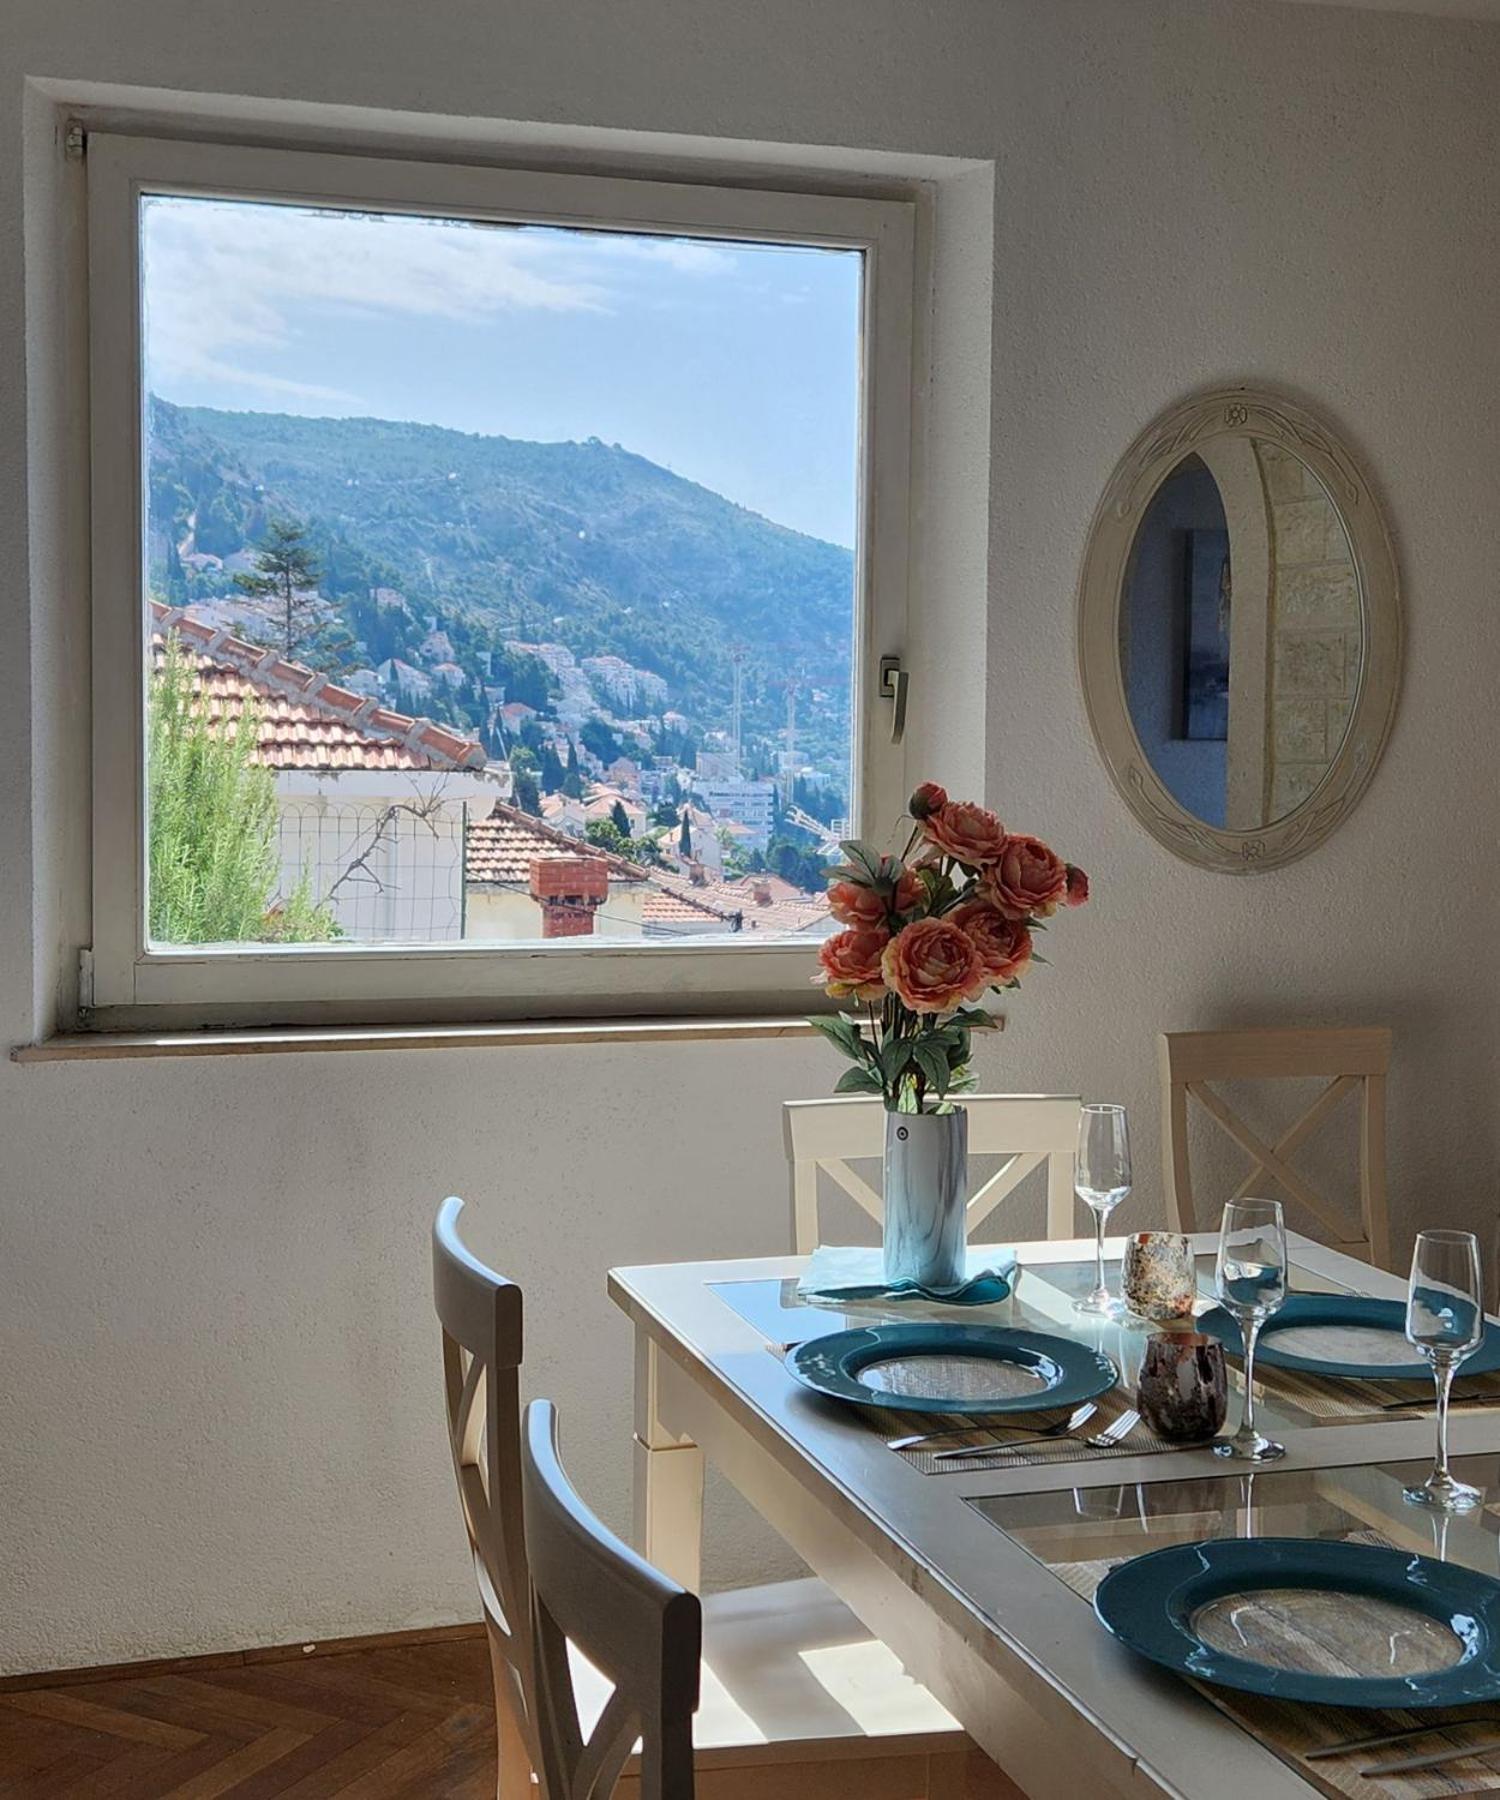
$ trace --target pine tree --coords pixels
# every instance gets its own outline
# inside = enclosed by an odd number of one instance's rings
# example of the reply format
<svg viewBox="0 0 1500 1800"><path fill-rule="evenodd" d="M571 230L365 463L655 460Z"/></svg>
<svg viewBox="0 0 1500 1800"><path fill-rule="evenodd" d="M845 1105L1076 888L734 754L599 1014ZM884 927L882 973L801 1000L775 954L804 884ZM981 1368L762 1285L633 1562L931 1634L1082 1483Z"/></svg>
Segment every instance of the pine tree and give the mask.
<svg viewBox="0 0 1500 1800"><path fill-rule="evenodd" d="M251 598L256 611L267 621L273 646L284 656L325 672L336 672L349 665L353 640L316 587L324 571L307 538L307 527L293 520L272 519L256 558L256 573L234 577L237 588Z"/></svg>
<svg viewBox="0 0 1500 1800"><path fill-rule="evenodd" d="M629 818L621 801L616 799L611 808L611 820L621 837L628 840L632 836Z"/></svg>
<svg viewBox="0 0 1500 1800"><path fill-rule="evenodd" d="M678 842L679 849L683 857L690 860L693 854L692 834L689 808L684 806L681 817L681 826Z"/></svg>
<svg viewBox="0 0 1500 1800"><path fill-rule="evenodd" d="M535 817L541 817L540 794L535 776L528 771L521 771L514 774L513 803L517 809Z"/></svg>

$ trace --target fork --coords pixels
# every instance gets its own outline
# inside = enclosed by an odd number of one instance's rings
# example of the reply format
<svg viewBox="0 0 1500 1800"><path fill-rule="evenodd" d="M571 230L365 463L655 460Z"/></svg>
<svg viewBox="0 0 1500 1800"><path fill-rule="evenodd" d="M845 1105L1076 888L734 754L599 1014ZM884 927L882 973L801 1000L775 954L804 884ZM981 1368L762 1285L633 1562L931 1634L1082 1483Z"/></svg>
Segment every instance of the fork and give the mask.
<svg viewBox="0 0 1500 1800"><path fill-rule="evenodd" d="M1140 1412L1130 1408L1101 1433L1073 1440L1088 1448L1101 1449L1116 1447L1140 1422ZM1023 1442L978 1447L958 1447L933 1453L933 1462L940 1462L967 1457L989 1457L1010 1451L1028 1449L1036 1440L1030 1439ZM1045 1434L1064 1439L1072 1434L1066 1432Z"/></svg>
<svg viewBox="0 0 1500 1800"><path fill-rule="evenodd" d="M1078 1406L1068 1417L1044 1427L1014 1427L1034 1438L1058 1436L1077 1429L1097 1412L1097 1405L1091 1401ZM937 1439L966 1433L975 1429L973 1423L926 1433L886 1439L886 1448L897 1451L916 1448Z"/></svg>

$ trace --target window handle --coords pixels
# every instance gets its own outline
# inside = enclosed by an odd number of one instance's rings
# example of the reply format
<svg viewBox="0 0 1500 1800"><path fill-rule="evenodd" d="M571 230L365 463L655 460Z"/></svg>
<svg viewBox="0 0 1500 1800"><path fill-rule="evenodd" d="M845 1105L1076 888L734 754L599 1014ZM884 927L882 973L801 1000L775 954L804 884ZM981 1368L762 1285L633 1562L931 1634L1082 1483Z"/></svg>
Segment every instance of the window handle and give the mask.
<svg viewBox="0 0 1500 1800"><path fill-rule="evenodd" d="M891 726L891 743L900 745L905 733L910 676L901 665L900 656L888 655L881 658L879 666L879 692L882 697L891 700L893 707Z"/></svg>

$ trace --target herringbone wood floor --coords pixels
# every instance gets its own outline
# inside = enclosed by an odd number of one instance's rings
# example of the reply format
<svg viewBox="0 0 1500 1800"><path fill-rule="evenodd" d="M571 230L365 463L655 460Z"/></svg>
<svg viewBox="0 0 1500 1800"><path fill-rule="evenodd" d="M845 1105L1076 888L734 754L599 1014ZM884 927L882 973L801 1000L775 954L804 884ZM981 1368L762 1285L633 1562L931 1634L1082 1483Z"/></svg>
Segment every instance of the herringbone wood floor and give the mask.
<svg viewBox="0 0 1500 1800"><path fill-rule="evenodd" d="M212 1800L223 1795L238 1800L495 1800L494 1737L486 1646L475 1636L421 1644L384 1646L287 1658L224 1658L220 1667L158 1665L0 1692L0 1796L14 1800ZM984 1758L976 1758L970 1781L971 1800L997 1800L1017 1793Z"/></svg>

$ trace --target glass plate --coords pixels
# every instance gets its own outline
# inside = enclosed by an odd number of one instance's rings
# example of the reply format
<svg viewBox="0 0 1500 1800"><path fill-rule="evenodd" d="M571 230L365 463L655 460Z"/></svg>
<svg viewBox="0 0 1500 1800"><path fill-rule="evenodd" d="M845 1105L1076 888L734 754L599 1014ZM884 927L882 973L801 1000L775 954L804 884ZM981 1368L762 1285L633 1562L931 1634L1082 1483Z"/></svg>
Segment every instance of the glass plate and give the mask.
<svg viewBox="0 0 1500 1800"><path fill-rule="evenodd" d="M1087 1346L1048 1334L1006 1328L936 1322L883 1324L831 1334L796 1346L785 1359L789 1372L807 1387L840 1400L901 1410L976 1415L1019 1413L1074 1405L1114 1387L1119 1374L1108 1356Z"/></svg>
<svg viewBox="0 0 1500 1800"><path fill-rule="evenodd" d="M1347 1542L1252 1537L1178 1545L1135 1558L1109 1572L1094 1597L1095 1612L1108 1630L1134 1651L1200 1681L1292 1701L1360 1708L1423 1708L1491 1701L1500 1696L1500 1582L1469 1569L1395 1549Z"/></svg>

